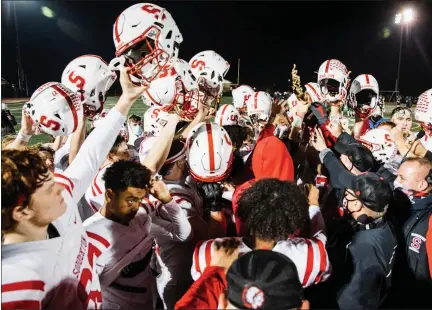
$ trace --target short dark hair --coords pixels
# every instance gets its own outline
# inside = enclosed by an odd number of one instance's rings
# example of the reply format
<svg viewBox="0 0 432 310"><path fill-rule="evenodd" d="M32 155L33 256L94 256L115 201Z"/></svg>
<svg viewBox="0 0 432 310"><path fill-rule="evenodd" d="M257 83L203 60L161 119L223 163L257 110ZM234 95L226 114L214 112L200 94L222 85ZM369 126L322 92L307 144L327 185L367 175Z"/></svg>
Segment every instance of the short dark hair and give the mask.
<svg viewBox="0 0 432 310"><path fill-rule="evenodd" d="M298 237L310 238L311 224L308 211L309 205L306 198L298 186L293 183L273 178L259 180L243 193L239 201L237 216L245 221L251 234L259 239L269 241L271 240L276 241L285 240L291 235Z"/></svg>
<svg viewBox="0 0 432 310"><path fill-rule="evenodd" d="M124 137L119 134L116 138L116 139L109 153L116 153L121 144L126 141Z"/></svg>
<svg viewBox="0 0 432 310"><path fill-rule="evenodd" d="M247 127L245 127L238 125L224 125L223 127L227 132L229 136L231 139L233 145L237 150L242 146L244 142L248 137L253 135L251 130Z"/></svg>
<svg viewBox="0 0 432 310"><path fill-rule="evenodd" d="M111 189L113 192L118 193L124 191L129 187L139 188L142 189L146 189L149 187L151 178L151 172L149 169L137 162L128 160L121 160L114 163L109 167L106 170L103 176L103 181L104 179L106 189Z"/></svg>
<svg viewBox="0 0 432 310"><path fill-rule="evenodd" d="M136 122L141 122L141 117L134 114L130 115L128 120L129 120Z"/></svg>

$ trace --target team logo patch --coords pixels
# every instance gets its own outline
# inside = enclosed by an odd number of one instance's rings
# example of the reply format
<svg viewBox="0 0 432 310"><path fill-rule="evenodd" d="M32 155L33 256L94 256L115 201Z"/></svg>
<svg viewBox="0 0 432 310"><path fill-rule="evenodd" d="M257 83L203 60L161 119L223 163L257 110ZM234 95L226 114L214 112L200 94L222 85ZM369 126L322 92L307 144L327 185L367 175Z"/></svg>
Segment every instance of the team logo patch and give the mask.
<svg viewBox="0 0 432 310"><path fill-rule="evenodd" d="M242 298L243 304L248 308L255 309L257 309L261 308L264 303L265 299L264 293L261 289L256 286L248 286L243 289Z"/></svg>
<svg viewBox="0 0 432 310"><path fill-rule="evenodd" d="M420 235L415 233L411 233L411 238L412 236L411 243L409 249L414 252L419 253L420 247L421 249L422 242L424 242L427 240L422 236Z"/></svg>

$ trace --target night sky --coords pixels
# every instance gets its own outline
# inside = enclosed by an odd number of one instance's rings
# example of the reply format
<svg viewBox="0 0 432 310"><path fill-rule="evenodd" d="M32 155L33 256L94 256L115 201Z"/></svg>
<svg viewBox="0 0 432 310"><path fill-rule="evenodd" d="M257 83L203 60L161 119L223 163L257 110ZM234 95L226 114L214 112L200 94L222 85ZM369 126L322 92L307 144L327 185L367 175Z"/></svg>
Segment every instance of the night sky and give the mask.
<svg viewBox="0 0 432 310"><path fill-rule="evenodd" d="M216 2L182 1L174 2L156 1L157 4L168 9L183 35L184 40L180 47L180 57L188 61L193 55L203 50L214 50L227 59L231 66L226 78L235 82L237 74L237 59L241 58L240 83L263 89L276 85L277 89L287 89L293 62L296 63L303 83L316 80L316 73L321 63L330 58L340 59L352 71L351 79L364 72L376 76L382 90L393 90L396 78L400 38L400 27L394 24L394 16L405 2L340 1L264 2L244 1L232 2L224 1ZM29 81L29 93L33 92L39 85L49 81L59 81L64 67L74 58L84 54L97 54L109 62L113 57L115 52L112 35L113 22L123 10L137 2L119 1L86 1L80 2L16 1L22 62ZM432 1L419 1L409 3L416 11L416 19L403 43L400 88L402 94L416 96L432 86ZM16 43L11 2L2 0L2 37L1 76L16 84ZM56 16L50 19L42 15L41 6L47 6L55 12Z"/></svg>

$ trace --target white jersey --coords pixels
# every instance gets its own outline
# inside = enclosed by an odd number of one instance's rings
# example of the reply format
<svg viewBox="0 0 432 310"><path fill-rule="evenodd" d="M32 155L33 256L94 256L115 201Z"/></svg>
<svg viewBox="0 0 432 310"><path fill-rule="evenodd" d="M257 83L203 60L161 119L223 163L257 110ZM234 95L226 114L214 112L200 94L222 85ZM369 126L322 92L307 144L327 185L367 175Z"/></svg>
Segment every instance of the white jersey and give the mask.
<svg viewBox="0 0 432 310"><path fill-rule="evenodd" d="M103 179L102 179L105 173L106 169L112 165L112 163L101 167L96 175L93 179L88 189L86 190L85 197L86 200L93 212L97 212L104 205L105 195L105 183Z"/></svg>
<svg viewBox="0 0 432 310"><path fill-rule="evenodd" d="M67 139L65 143L55 152L54 158L54 162L53 162L56 172L61 172L65 170L66 170L69 165L69 158L71 139L72 139L72 135L70 135Z"/></svg>
<svg viewBox="0 0 432 310"><path fill-rule="evenodd" d="M189 177L185 183L165 181L173 199L169 204L165 205L151 196L144 201L143 205L152 217L152 223L151 235L154 236L156 244L155 252L157 261L157 267L160 274L156 279L159 295L164 302L166 308L173 308L176 302L182 295L192 282L189 272L190 267L192 263L191 256L193 252L194 246L190 240L193 236L192 229L188 219L197 216L202 218L202 201L195 188L193 183Z"/></svg>
<svg viewBox="0 0 432 310"><path fill-rule="evenodd" d="M82 224L77 207L77 203L80 199L107 155L125 119L123 115L113 108L104 120L103 125L94 130L84 142L72 164L65 170L64 174L54 174L56 182L63 184L65 189L62 194L66 204L66 212L49 226L56 229L58 237L46 240L13 244L2 245L2 309L39 309L43 308L62 309L100 308L102 300L99 279L93 268L95 259L99 255L92 246Z"/></svg>
<svg viewBox="0 0 432 310"><path fill-rule="evenodd" d="M304 288L314 284L327 280L331 272L331 267L325 247L327 239L322 231L324 223L319 206L310 206L309 213L312 220L312 225L315 232L313 239L297 238L290 238L286 240L277 242L272 251L278 252L285 255L291 259L296 265L299 278ZM211 259L214 252L213 243L217 240L223 240L223 237L218 239L210 240L198 243L193 254L193 265L191 269L191 275L195 281L199 278L207 266L210 266ZM242 241L239 249L240 255L244 254L253 250Z"/></svg>
<svg viewBox="0 0 432 310"><path fill-rule="evenodd" d="M99 276L102 289L102 296L103 300L102 309L153 309L153 297L155 290L155 285L153 276L149 265L152 253L153 239L150 234L151 222L151 218L143 208L140 208L132 221L127 226L112 221L104 217L98 212L89 218L84 222L84 226L90 239L90 243L95 247L100 254L97 258L95 263L97 272Z"/></svg>
<svg viewBox="0 0 432 310"><path fill-rule="evenodd" d="M426 133L420 140L420 141L427 150L432 152L432 136L428 136Z"/></svg>

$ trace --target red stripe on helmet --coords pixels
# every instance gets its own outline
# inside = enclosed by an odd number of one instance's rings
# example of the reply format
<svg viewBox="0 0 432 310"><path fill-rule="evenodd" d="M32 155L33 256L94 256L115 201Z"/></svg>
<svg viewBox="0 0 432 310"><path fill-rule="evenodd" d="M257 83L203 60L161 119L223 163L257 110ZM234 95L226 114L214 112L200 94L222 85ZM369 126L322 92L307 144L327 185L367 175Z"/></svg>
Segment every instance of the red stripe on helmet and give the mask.
<svg viewBox="0 0 432 310"><path fill-rule="evenodd" d="M214 171L215 169L214 150L213 140L211 124L210 123L206 123L206 127L208 142L209 153L209 157L210 171Z"/></svg>
<svg viewBox="0 0 432 310"><path fill-rule="evenodd" d="M218 125L223 126L223 119L225 112L228 107L228 104L226 104L223 109L221 114L220 123L220 124Z"/></svg>
<svg viewBox="0 0 432 310"><path fill-rule="evenodd" d="M52 85L52 89L53 88L61 95L65 98L68 104L73 116L74 128L73 126L73 131L74 133L76 129L78 124L78 119L77 112L73 104L72 100L68 94L61 88L56 85Z"/></svg>
<svg viewBox="0 0 432 310"><path fill-rule="evenodd" d="M257 99L259 92L256 92L254 95L254 108L257 109L258 108L258 104Z"/></svg>
<svg viewBox="0 0 432 310"><path fill-rule="evenodd" d="M370 84L369 77L369 75L367 74L365 74L366 84Z"/></svg>
<svg viewBox="0 0 432 310"><path fill-rule="evenodd" d="M328 72L330 65L330 61L332 60L328 60L326 64L325 73L329 73Z"/></svg>

